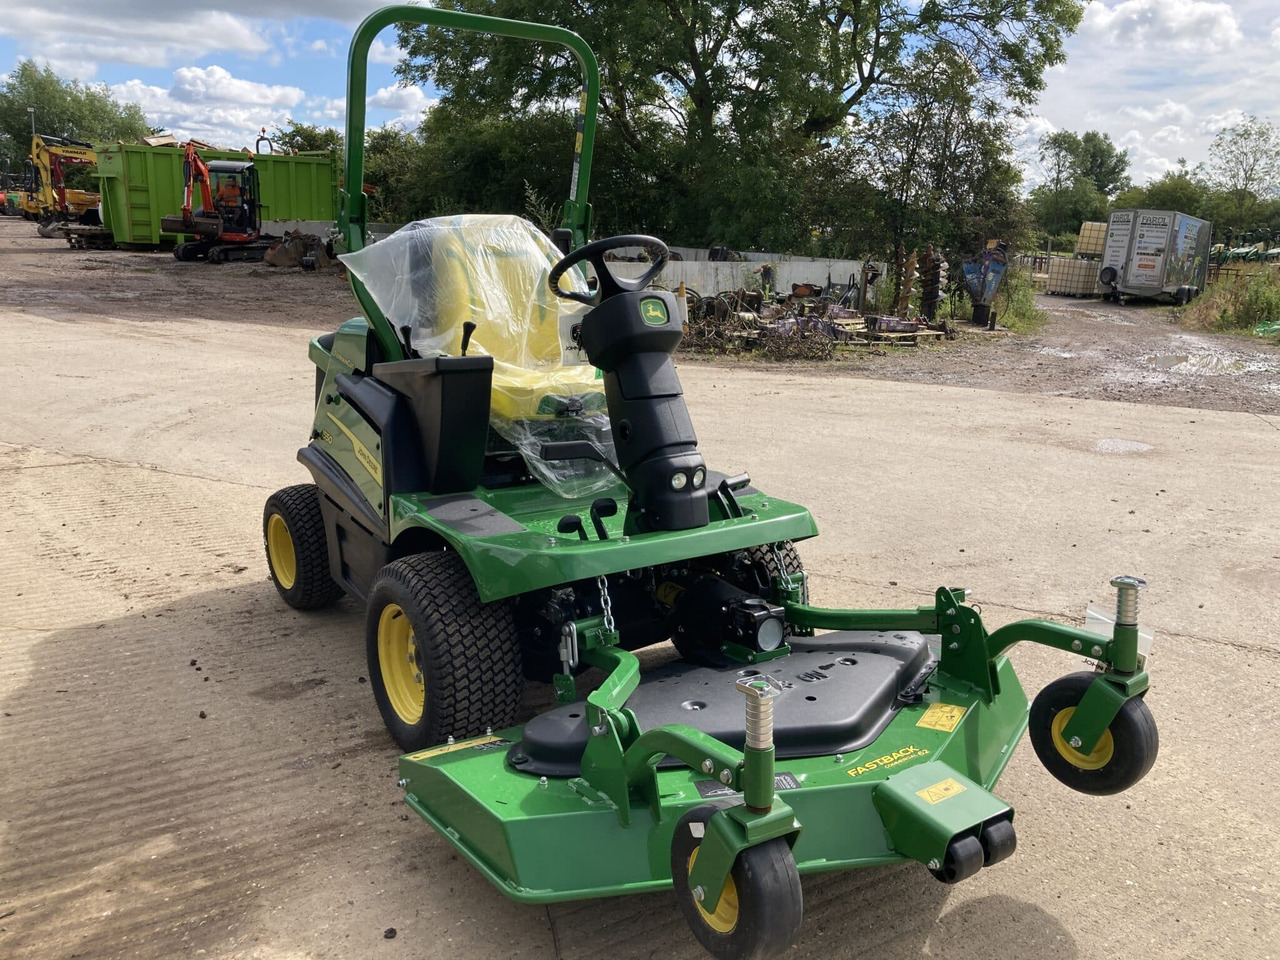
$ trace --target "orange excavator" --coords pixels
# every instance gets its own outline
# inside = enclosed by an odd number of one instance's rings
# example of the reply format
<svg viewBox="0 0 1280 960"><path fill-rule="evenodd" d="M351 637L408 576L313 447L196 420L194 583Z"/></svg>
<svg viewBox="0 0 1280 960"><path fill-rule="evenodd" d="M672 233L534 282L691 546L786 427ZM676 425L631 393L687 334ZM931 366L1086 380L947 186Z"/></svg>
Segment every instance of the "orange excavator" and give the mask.
<svg viewBox="0 0 1280 960"><path fill-rule="evenodd" d="M235 261L261 261L273 238L262 235L259 184L254 164L248 161L204 161L194 143L189 141L184 148L184 168L185 184L181 214L162 217L161 230L167 233L190 235L196 238L178 244L173 251L176 259L183 261L206 260L211 263ZM196 208L197 190L200 206Z"/></svg>

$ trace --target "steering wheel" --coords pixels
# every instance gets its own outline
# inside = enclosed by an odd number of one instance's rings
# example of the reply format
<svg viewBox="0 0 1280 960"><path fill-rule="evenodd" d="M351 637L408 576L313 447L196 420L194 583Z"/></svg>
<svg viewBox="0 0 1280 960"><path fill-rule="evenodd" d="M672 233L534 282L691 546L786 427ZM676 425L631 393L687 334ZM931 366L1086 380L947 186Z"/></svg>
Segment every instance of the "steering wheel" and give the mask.
<svg viewBox="0 0 1280 960"><path fill-rule="evenodd" d="M624 235L604 239L582 246L557 262L548 274L548 285L557 296L595 307L603 301L624 292L637 292L644 289L669 261L670 253L665 243L654 237L642 235ZM636 279L619 278L613 275L603 258L606 252L625 247L642 247L649 252L652 263L644 275ZM594 267L597 278L597 288L593 293L587 294L559 288L559 281L566 271L586 260Z"/></svg>

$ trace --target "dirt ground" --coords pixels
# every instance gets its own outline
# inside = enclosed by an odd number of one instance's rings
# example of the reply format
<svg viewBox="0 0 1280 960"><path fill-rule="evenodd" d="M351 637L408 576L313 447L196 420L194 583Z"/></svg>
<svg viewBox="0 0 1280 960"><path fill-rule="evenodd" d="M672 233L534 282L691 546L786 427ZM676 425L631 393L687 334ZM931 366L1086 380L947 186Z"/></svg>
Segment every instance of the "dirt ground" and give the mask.
<svg viewBox="0 0 1280 960"><path fill-rule="evenodd" d="M68 252L19 221L0 221L0 326L10 361L0 384L0 917L0 958L85 958L582 958L700 958L670 894L535 908L510 903L400 802L394 758L365 680L361 611L352 602L313 616L287 609L267 579L260 538L261 504L271 490L307 477L293 457L311 421L306 339L354 312L340 280L245 265L181 265L164 255ZM1031 615L1079 621L1086 602L1109 603L1108 577L1129 571L1149 578L1142 619L1156 630L1149 703L1161 727L1161 757L1149 777L1126 795L1101 799L1071 793L1048 776L1024 742L997 789L1017 809L1018 854L953 888L908 865L805 878L806 921L793 958L1280 958L1280 804L1271 739L1280 721L1280 549L1268 504L1280 487L1280 428L1273 371L1236 371L1234 400L1221 374L1122 379L1116 371L1146 355L1199 355L1209 348L1173 350L1185 334L1134 307L1106 321L1097 305L1069 303L1040 335L881 358L857 376L756 364L681 363L681 375L708 462L812 508L824 535L801 546L819 604L914 607L942 583L973 587L990 627ZM1016 648L1011 656L1029 693L1078 666L1069 656ZM1275 352L1236 337L1204 339L1248 363L1276 363Z"/></svg>

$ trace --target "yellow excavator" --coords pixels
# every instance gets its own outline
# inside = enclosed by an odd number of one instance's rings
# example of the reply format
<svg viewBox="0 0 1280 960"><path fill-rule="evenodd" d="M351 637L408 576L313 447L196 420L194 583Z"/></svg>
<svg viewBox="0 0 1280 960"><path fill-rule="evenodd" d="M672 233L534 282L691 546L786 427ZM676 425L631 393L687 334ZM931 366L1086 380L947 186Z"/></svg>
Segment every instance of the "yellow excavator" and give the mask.
<svg viewBox="0 0 1280 960"><path fill-rule="evenodd" d="M76 166L97 166L97 156L91 144L80 141L33 134L27 172L26 193L20 205L23 215L37 222L40 235L46 237L64 237L71 246L83 248L106 248L113 245L111 233L102 223L99 211L100 194L66 186L66 168Z"/></svg>

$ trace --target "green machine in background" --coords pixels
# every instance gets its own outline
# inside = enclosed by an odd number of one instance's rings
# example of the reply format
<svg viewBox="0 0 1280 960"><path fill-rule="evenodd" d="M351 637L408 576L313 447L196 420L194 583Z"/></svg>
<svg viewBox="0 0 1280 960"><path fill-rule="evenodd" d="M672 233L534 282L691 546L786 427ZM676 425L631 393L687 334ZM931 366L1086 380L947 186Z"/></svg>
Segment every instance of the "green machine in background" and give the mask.
<svg viewBox="0 0 1280 960"><path fill-rule="evenodd" d="M530 904L672 889L696 938L717 958L775 957L800 935L803 875L913 859L943 882L958 882L1014 853L1013 809L991 792L1025 730L1048 771L1085 794L1113 794L1135 785L1154 764L1158 747L1137 623L1138 578L1118 577L1115 626L1105 634L1040 620L1019 621L988 633L964 589L941 587L925 605L903 610L832 610L812 606L795 542L818 534L810 512L705 464L670 356L682 336L675 298L647 285L667 261L667 247L652 237L615 237L591 243L588 189L598 93L597 61L579 36L562 29L410 5L377 11L359 27L350 49L345 178L338 227L362 316L311 342L316 406L310 441L298 454L315 481L273 493L263 514L270 572L284 600L298 609L322 608L345 594L366 608L366 645L376 705L398 746L404 800L507 896ZM398 22L517 38L571 51L583 74L572 180L561 227L549 238L516 217L465 216L420 222L366 247L366 203L361 193L367 51L378 31ZM1006 652L1023 641L1090 658L1094 667L1050 683L1029 706ZM526 680L552 683L556 705L522 724L516 722ZM622 247L647 249L649 269L636 281L612 275L606 254ZM634 650L670 640L678 655L643 672ZM582 696L578 676L589 666L604 672L600 684Z"/></svg>

